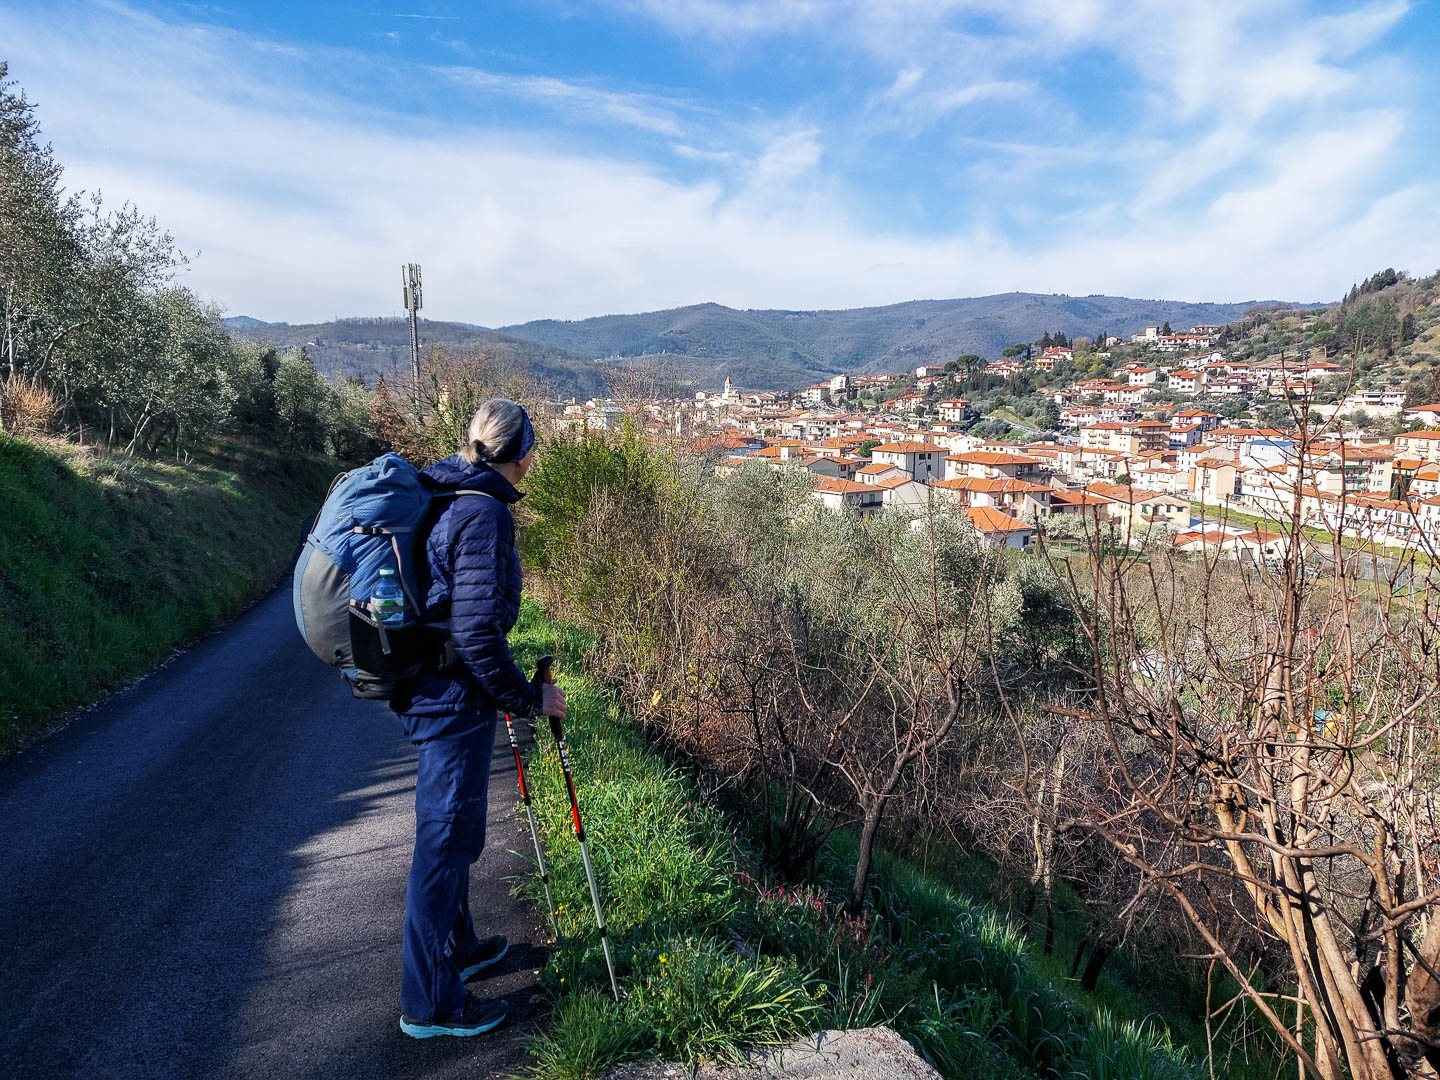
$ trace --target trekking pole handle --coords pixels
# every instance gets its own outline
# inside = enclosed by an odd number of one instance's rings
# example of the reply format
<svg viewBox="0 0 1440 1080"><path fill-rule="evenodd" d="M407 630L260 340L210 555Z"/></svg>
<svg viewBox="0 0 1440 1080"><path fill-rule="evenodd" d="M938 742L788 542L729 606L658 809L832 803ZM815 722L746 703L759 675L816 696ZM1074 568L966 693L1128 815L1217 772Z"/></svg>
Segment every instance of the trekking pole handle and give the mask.
<svg viewBox="0 0 1440 1080"><path fill-rule="evenodd" d="M551 684L555 682L552 670L555 658L550 653L541 656L537 662L535 672L531 680L531 684L537 695L543 700L543 692L542 687L546 684Z"/></svg>
<svg viewBox="0 0 1440 1080"><path fill-rule="evenodd" d="M537 662L535 673L532 679L532 685L538 686L555 682L552 671L555 658L552 654L546 654L541 656Z"/></svg>

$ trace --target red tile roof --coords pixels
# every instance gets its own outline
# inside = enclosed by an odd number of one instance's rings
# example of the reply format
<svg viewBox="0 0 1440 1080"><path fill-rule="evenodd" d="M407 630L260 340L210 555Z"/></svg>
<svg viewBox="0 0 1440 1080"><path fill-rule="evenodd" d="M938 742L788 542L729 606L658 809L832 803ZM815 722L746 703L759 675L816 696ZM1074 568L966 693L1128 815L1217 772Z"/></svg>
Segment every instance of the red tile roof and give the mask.
<svg viewBox="0 0 1440 1080"><path fill-rule="evenodd" d="M817 480L816 491L843 495L869 492L875 490L874 486L845 479L825 477L821 477Z"/></svg>
<svg viewBox="0 0 1440 1080"><path fill-rule="evenodd" d="M993 533L1023 531L1032 531L1032 527L1016 518L990 507L968 507L965 513L973 526L982 533Z"/></svg>
<svg viewBox="0 0 1440 1080"><path fill-rule="evenodd" d="M1052 491L1047 485L1006 478L991 478L963 477L933 482L932 486L948 490L963 491L978 491L990 493L1039 493Z"/></svg>
<svg viewBox="0 0 1440 1080"><path fill-rule="evenodd" d="M1006 465L1023 465L1042 464L1040 459L1018 454L1013 454L988 451L974 451L966 453L948 455L946 460L974 464L995 466Z"/></svg>
<svg viewBox="0 0 1440 1080"><path fill-rule="evenodd" d="M872 452L902 453L904 454L934 452L944 453L944 448L923 442L907 441L879 445L873 448Z"/></svg>
<svg viewBox="0 0 1440 1080"><path fill-rule="evenodd" d="M1052 507L1061 506L1091 506L1108 505L1110 501L1083 491L1059 490L1051 490L1050 499Z"/></svg>
<svg viewBox="0 0 1440 1080"><path fill-rule="evenodd" d="M1118 485L1102 483L1091 483L1085 490L1113 502L1121 502L1132 505L1155 497L1174 497L1162 492L1134 487L1133 485Z"/></svg>

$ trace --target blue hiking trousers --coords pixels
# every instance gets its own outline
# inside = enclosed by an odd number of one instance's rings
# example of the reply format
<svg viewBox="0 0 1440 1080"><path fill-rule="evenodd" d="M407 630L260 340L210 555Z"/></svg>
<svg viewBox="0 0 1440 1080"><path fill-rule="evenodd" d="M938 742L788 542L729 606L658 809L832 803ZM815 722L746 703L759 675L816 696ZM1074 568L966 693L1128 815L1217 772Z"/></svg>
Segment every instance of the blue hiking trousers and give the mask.
<svg viewBox="0 0 1440 1080"><path fill-rule="evenodd" d="M468 903L469 869L484 849L488 787L497 716L491 710L477 716L438 718L401 716L402 724L418 752L415 849L408 882L402 957L401 1008L412 1019L427 1020L464 1011L465 989L457 962L468 957L478 942Z"/></svg>

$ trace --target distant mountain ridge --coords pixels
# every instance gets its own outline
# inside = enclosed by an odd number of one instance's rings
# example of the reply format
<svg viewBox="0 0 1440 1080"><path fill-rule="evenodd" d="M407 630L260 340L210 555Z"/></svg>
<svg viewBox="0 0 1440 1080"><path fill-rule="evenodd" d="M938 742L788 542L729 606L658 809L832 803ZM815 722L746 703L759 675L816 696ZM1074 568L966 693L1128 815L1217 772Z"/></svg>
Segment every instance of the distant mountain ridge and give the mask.
<svg viewBox="0 0 1440 1080"><path fill-rule="evenodd" d="M538 320L491 330L467 324L422 321L423 339L492 349L529 366L561 394L581 396L602 392L603 368L595 362L610 357L664 359L677 379L700 388L716 388L728 377L746 389L781 389L809 384L842 372L859 374L910 369L972 352L993 360L1010 344L1039 339L1046 331L1092 337L1102 331L1122 337L1168 321L1177 331L1201 323L1226 324L1258 306L1307 308L1324 306L1259 300L1231 304L1013 292L973 298L913 301L878 307L836 310L735 309L712 303L636 314L610 315L571 321ZM312 352L322 370L370 376L408 364L408 331L404 320L359 319L300 326L264 323L243 316L225 321L235 333L293 345L316 340Z"/></svg>
<svg viewBox="0 0 1440 1080"><path fill-rule="evenodd" d="M1092 337L1101 331L1125 337L1151 324L1171 323L1177 330L1201 323L1226 324L1258 305L1309 306L1262 300L1228 304L1149 300L1096 295L1077 297L1061 294L1008 293L974 298L914 301L878 307L812 311L734 309L713 303L632 315L612 315L573 321L541 320L498 328L505 335L551 345L585 357L670 355L681 374L692 374L700 385L716 385L728 374L740 386L778 388L806 384L839 372L868 373L903 370L973 352L993 360L1011 343L1037 340L1047 331Z"/></svg>

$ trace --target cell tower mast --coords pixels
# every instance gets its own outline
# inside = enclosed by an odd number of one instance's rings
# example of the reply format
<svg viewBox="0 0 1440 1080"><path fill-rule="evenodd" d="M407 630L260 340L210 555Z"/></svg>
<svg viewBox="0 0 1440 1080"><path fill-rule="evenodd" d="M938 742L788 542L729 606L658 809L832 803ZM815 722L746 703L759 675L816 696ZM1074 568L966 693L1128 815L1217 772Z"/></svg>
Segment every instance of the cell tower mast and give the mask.
<svg viewBox="0 0 1440 1080"><path fill-rule="evenodd" d="M420 385L420 361L418 327L418 313L422 306L422 282L420 265L411 263L404 266L402 274L404 306L408 314L411 336L411 352L415 407L418 415L421 400Z"/></svg>

